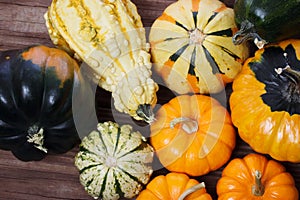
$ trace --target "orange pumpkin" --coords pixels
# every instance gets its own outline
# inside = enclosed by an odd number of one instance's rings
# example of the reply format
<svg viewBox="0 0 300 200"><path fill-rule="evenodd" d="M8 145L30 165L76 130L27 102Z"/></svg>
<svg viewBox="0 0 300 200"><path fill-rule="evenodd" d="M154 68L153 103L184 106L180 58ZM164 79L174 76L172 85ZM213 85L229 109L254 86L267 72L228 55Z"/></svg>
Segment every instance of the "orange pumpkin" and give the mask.
<svg viewBox="0 0 300 200"><path fill-rule="evenodd" d="M278 200L298 200L298 192L295 186L294 179L285 169L281 164L273 160L269 160L265 157L261 155L257 154L249 154L243 158L237 158L232 160L224 169L222 173L222 176L219 180L216 187L218 196L218 200L271 200L269 199Z"/></svg>
<svg viewBox="0 0 300 200"><path fill-rule="evenodd" d="M230 116L226 109L216 100L211 97L203 95L182 95L174 98L169 102L163 105L156 113L156 120L150 126L151 131L150 140L162 165L170 171L186 173L193 176L200 176L219 168L228 161L235 145L235 131L232 124Z"/></svg>
<svg viewBox="0 0 300 200"><path fill-rule="evenodd" d="M137 200L181 200L212 200L211 196L206 192L205 186L204 182L200 183L194 179L190 179L187 175L180 173L176 173L172 172L165 175L167 176L161 175L155 177L152 181L148 183L145 190L142 191L137 198Z"/></svg>

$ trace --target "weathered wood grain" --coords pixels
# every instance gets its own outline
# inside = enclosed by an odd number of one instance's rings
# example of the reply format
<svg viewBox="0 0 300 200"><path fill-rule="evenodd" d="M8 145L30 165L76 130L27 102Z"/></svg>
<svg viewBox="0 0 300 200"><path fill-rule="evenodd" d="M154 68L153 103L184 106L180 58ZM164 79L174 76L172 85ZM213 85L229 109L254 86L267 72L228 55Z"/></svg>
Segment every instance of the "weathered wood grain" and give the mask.
<svg viewBox="0 0 300 200"><path fill-rule="evenodd" d="M0 50L5 50L9 49L22 48L30 45L37 44L44 44L49 46L53 45L48 35L44 20L43 15L47 10L47 6L49 5L50 1L39 1L32 3L35 1L4 1L0 0Z"/></svg>
<svg viewBox="0 0 300 200"><path fill-rule="evenodd" d="M14 199L23 200L34 199L38 200L59 199L90 199L79 182L78 176L78 172L74 165L74 156L79 149L74 148L73 150L60 156L50 155L41 162L24 162L17 160L9 151L0 151L0 199Z"/></svg>

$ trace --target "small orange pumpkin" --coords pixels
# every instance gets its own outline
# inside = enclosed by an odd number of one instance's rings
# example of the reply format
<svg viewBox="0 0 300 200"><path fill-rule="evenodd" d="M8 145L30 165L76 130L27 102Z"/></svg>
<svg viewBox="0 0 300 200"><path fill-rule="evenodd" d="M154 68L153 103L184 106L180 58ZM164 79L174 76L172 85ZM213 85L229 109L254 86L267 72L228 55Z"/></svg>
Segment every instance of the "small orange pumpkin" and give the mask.
<svg viewBox="0 0 300 200"><path fill-rule="evenodd" d="M231 160L229 164L225 167L222 173L222 176L217 183L216 187L218 196L218 200L243 200L241 199L250 200L267 200L271 199L278 200L298 200L298 192L295 186L294 179L285 169L281 164L273 160L269 160L265 157L261 155L257 154L249 154L243 158L238 158Z"/></svg>
<svg viewBox="0 0 300 200"><path fill-rule="evenodd" d="M206 192L205 186L204 182L200 183L194 179L190 179L186 174L171 172L166 175L160 175L154 178L146 187L146 189L141 192L137 198L137 200L181 200L212 200L211 196Z"/></svg>
<svg viewBox="0 0 300 200"><path fill-rule="evenodd" d="M151 130L150 141L155 150L158 157L163 166L169 170L175 172L181 172L193 176L200 176L219 168L228 161L235 146L235 131L233 127L229 113L218 101L211 97L203 95L182 95L174 98L169 102L163 105L156 113L156 121L151 124Z"/></svg>

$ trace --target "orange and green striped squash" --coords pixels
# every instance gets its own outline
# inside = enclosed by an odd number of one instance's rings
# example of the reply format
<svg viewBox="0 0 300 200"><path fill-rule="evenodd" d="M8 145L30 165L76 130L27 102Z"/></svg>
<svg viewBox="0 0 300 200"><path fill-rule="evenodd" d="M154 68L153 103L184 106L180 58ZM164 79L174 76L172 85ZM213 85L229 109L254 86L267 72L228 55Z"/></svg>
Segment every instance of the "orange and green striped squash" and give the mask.
<svg viewBox="0 0 300 200"><path fill-rule="evenodd" d="M160 17L156 19L151 28L149 38L151 49L152 60L154 64L154 70L163 80L168 87L179 94L193 93L216 93L221 91L227 83L232 82L235 77L241 70L242 63L248 56L248 45L234 45L232 41L232 36L238 30L234 21L234 14L233 9L228 7L223 3L217 0L180 0L173 3L166 8Z"/></svg>

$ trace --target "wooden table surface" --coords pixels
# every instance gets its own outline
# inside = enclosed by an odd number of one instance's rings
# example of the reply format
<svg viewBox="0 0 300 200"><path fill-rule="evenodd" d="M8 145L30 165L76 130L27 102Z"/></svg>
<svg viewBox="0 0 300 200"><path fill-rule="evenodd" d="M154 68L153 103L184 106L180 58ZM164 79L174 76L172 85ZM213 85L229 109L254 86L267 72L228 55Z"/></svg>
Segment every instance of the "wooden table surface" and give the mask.
<svg viewBox="0 0 300 200"><path fill-rule="evenodd" d="M73 163L75 154L78 152L78 147L76 147L64 155L48 155L44 160L36 162L23 162L16 159L10 152L6 151L0 150L0 200L29 200L73 199L76 200L91 199L84 190L79 181L79 174ZM51 41L48 35L43 16L52 0L0 0L0 50L16 49L35 44L41 44L49 46L53 46ZM176 0L132 0L137 6L145 27L150 27L154 20L160 15L167 5L168 5ZM97 110L99 121L113 120L113 115L114 109L111 105L111 94L103 90L98 89L96 94ZM215 188L216 182L221 177L222 168L201 177L196 177L198 180L206 182L208 192L216 199ZM294 177L299 191L300 191L300 164L282 163ZM237 144L232 157L241 157L251 152L251 148L238 138ZM123 114L117 114L119 119L132 124L137 129L146 132L145 134L149 134L149 127L142 123L135 123ZM162 86L158 93L158 104L166 103L172 97L172 93ZM159 174L166 174L167 170L158 168L154 173L153 177ZM232 6L233 0L224 1L228 6Z"/></svg>

